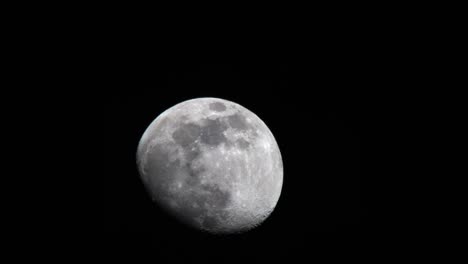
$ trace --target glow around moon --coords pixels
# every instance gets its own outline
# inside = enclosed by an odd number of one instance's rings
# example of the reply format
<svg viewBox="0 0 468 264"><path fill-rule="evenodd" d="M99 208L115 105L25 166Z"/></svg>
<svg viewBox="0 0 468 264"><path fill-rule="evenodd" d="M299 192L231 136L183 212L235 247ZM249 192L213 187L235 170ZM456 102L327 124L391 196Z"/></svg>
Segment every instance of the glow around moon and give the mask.
<svg viewBox="0 0 468 264"><path fill-rule="evenodd" d="M262 223L274 209L280 196L283 180L283 166L280 152L274 137L262 120L253 113L240 105L226 100L214 98L199 98L180 103L168 109L155 119L144 133L139 143L137 153L137 164L142 179L154 201L184 223L197 229L215 233L233 233L246 231Z"/></svg>

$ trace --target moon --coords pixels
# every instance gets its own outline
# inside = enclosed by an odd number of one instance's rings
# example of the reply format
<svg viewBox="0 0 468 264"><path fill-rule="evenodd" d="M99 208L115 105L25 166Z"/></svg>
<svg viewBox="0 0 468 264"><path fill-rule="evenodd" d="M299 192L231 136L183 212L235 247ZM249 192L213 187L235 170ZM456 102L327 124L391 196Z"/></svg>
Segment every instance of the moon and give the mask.
<svg viewBox="0 0 468 264"><path fill-rule="evenodd" d="M283 181L283 164L280 151L273 134L259 117L239 104L219 98L197 98L179 103L160 114L149 126L143 134L138 145L136 158L138 170L145 187L155 203L186 225L202 231L219 234L238 233L247 231L261 224L273 211L280 197Z"/></svg>

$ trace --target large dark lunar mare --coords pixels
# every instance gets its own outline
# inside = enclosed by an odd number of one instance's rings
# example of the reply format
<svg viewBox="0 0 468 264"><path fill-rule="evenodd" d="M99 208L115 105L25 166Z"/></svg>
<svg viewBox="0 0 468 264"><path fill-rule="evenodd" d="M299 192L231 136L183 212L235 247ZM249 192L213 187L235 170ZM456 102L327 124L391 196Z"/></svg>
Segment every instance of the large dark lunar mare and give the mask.
<svg viewBox="0 0 468 264"><path fill-rule="evenodd" d="M189 145L194 144L194 142L201 134L201 127L198 125L192 123L188 123L183 125L178 128L172 133L172 137L176 143L184 147L191 146Z"/></svg>
<svg viewBox="0 0 468 264"><path fill-rule="evenodd" d="M213 98L201 98L184 102L173 107L164 112L148 127L139 143L137 154L137 162L141 176L150 194L159 205L182 222L197 229L215 233L232 233L244 231L256 226L266 219L276 205L282 186L282 162L278 147L271 133L262 121L255 115L239 105L225 100Z"/></svg>
<svg viewBox="0 0 468 264"><path fill-rule="evenodd" d="M226 110L226 105L221 102L213 102L215 103L210 103L209 106L210 109L217 112L222 112Z"/></svg>
<svg viewBox="0 0 468 264"><path fill-rule="evenodd" d="M227 128L227 126L222 120L218 119L213 120L209 119L204 119L206 120L201 121L206 124L202 127L201 142L206 144L209 145L216 146L222 143L222 142L226 142L227 140L223 133Z"/></svg>
<svg viewBox="0 0 468 264"><path fill-rule="evenodd" d="M236 129L243 131L247 129L248 129L248 125L244 117L239 114L235 114L227 117L229 125L233 128Z"/></svg>

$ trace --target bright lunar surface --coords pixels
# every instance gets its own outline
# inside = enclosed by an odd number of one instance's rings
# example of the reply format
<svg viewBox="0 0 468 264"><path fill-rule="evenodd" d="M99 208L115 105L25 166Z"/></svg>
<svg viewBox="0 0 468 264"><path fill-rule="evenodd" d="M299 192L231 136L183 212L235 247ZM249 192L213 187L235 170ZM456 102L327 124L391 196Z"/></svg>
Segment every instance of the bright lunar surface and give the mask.
<svg viewBox="0 0 468 264"><path fill-rule="evenodd" d="M139 143L137 153L137 164L142 180L155 202L182 222L197 229L213 233L237 233L251 229L263 222L275 208L281 192L283 180L283 166L280 151L273 135L263 121L252 112L238 104L226 100L214 98L199 98L182 102L165 111L152 122L144 133Z"/></svg>

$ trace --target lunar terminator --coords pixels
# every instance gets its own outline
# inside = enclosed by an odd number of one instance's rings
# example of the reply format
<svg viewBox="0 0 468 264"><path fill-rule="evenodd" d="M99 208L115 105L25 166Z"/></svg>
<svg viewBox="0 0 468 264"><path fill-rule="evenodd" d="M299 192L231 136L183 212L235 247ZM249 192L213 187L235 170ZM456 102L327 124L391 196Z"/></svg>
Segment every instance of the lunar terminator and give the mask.
<svg viewBox="0 0 468 264"><path fill-rule="evenodd" d="M262 120L252 112L240 105L230 101L216 98L197 98L180 103L170 108L158 116L145 131L139 143L137 151L137 163L140 175L152 199L168 212L184 223L194 228L212 233L236 233L249 230L262 223L273 212L281 193L283 178L283 165L280 152L274 136Z"/></svg>

